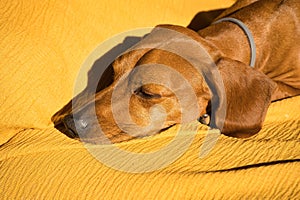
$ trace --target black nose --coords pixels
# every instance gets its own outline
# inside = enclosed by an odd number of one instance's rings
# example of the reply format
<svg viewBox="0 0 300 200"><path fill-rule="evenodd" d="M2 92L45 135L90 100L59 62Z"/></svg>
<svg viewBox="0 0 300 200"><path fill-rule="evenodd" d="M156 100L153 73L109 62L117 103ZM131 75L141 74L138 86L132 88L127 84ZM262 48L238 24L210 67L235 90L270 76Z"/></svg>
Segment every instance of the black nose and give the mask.
<svg viewBox="0 0 300 200"><path fill-rule="evenodd" d="M79 137L77 132L76 129L75 121L73 115L69 115L65 116L62 120L64 125L66 129L66 133L65 134L70 137L73 138Z"/></svg>

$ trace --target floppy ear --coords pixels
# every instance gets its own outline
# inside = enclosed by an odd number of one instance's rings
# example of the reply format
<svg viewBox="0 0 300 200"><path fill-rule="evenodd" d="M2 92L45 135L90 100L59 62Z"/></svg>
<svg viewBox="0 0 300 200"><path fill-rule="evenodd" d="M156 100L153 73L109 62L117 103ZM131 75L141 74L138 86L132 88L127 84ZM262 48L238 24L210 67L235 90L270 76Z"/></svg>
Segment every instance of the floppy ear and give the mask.
<svg viewBox="0 0 300 200"><path fill-rule="evenodd" d="M261 128L266 115L267 110L271 102L271 96L277 84L274 82L264 74L241 62L227 58L223 58L218 61L217 66L222 78L226 95L219 97L219 102L225 102L226 114L225 122L221 132L226 135L234 137L248 137L257 133ZM220 120L216 114L216 124L220 124Z"/></svg>

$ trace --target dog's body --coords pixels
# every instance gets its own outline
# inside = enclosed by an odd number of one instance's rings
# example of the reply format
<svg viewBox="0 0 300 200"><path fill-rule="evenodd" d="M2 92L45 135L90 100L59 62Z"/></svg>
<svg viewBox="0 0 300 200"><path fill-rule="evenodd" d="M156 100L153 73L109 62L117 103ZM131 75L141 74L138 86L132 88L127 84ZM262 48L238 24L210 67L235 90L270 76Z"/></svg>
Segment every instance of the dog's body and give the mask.
<svg viewBox="0 0 300 200"><path fill-rule="evenodd" d="M182 122L182 115L188 114L190 120L194 120L208 112L212 117L213 126L220 128L225 135L236 137L248 137L258 132L261 128L269 105L273 101L300 94L300 39L300 2L296 0L240 0L217 18L230 17L238 19L244 23L252 32L256 46L257 56L254 68L249 67L250 49L247 37L239 26L230 22L224 22L213 24L196 32L180 26L164 25L158 27L162 29L166 29L180 33L196 41L206 50L217 67L222 78L226 95L222 97L215 94L214 90L221 91L217 83L212 89L209 79L200 73L186 60L175 54L162 49L152 48L144 48L128 52L116 59L104 75L104 82L100 84L100 90L93 101L88 103L77 111L65 109L54 116L53 120L55 124L63 123L68 133L74 137L78 137L76 127L82 127L84 134L79 134L84 141L102 141L98 134L98 122L106 137L115 142L127 140L137 137L154 134L158 131ZM216 114L211 113L209 108L213 102L217 95L217 108L222 102L226 104L226 118L222 119ZM168 71L162 67L147 68L138 66L154 64L168 66L180 74L189 82L189 87L176 78L176 73ZM122 96L126 96L125 91L131 93L128 104L130 116L124 114L124 104L122 104ZM159 117L159 112L153 114L150 108L157 104L164 108L164 117ZM160 43L169 43L162 37L154 31L148 35ZM145 83L154 77L158 80L162 80L169 88L157 84ZM180 108L177 94L185 97L186 107ZM192 88L196 97L196 106L193 100L189 89ZM97 120L91 118L92 110L96 110ZM187 51L191 51L191 55L195 54L195 50L186 45ZM121 100L111 101L114 97ZM116 92L116 87L122 88ZM117 120L114 112L118 113ZM112 103L116 103L113 109ZM122 87L118 86L121 81ZM135 127L142 127L140 130Z"/></svg>
<svg viewBox="0 0 300 200"><path fill-rule="evenodd" d="M239 1L232 7L227 10L217 18L227 17L225 15L232 14L229 16L239 19L245 23L252 32L257 48L257 56L255 69L265 74L277 84L277 88L272 95L272 101L299 94L300 84L300 42L299 37L300 29L299 25L300 15L300 2L295 0L289 1L285 0L281 1L268 1L246 0L244 1ZM249 45L241 29L232 23L227 23L227 25L221 24L208 27L198 32L204 39L211 40L218 50L222 52L223 56L248 64L250 59L250 53ZM244 5L251 5L246 7Z"/></svg>

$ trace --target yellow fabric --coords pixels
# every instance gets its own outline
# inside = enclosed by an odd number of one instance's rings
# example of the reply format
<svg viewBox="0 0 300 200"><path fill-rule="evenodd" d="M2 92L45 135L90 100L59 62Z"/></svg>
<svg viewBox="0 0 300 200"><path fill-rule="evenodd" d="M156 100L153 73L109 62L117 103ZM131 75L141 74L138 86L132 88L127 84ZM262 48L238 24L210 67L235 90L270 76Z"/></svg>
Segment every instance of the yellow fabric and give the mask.
<svg viewBox="0 0 300 200"><path fill-rule="evenodd" d="M216 145L207 157L202 159L198 157L206 132L204 127L199 127L199 130L187 152L173 163L165 168L149 173L136 174L119 171L106 166L94 158L81 143L70 139L54 129L50 120L51 116L72 98L74 80L83 61L96 46L107 38L124 31L141 27L147 27L163 23L177 24L186 26L197 12L230 6L235 1L231 0L192 1L175 0L157 1L91 1L87 0L73 1L27 1L0 1L0 64L0 114L0 199L242 199L299 199L300 195L299 179L300 175L300 135L300 96L273 103L270 108L262 131L257 135L248 139L235 139L221 135ZM174 137L175 128L153 137L126 142L118 145L119 148L134 152L150 152L165 145ZM196 124L191 124L185 128L195 128ZM111 146L103 146L103 151ZM187 131L186 136L192 134Z"/></svg>

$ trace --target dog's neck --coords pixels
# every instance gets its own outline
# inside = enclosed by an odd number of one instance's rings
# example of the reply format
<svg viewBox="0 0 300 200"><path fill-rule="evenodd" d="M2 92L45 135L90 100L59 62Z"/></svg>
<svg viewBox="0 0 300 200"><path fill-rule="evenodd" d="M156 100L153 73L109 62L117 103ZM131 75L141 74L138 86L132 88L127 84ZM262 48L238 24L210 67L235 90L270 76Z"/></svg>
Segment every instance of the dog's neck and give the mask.
<svg viewBox="0 0 300 200"><path fill-rule="evenodd" d="M275 24L273 19L274 17L274 13L277 13L275 17L290 18L292 21L292 15L288 16L282 12L279 11L280 7L277 1L270 1L267 10L265 8L264 1L257 1L256 6L257 7L256 12L252 12L246 7L231 15L224 15L221 17L230 17L238 19L244 23L251 31L255 41L257 54L255 68L260 71L267 72L275 66L272 65L278 65L278 60L274 59L275 58L281 59L278 43L276 43L270 38L274 38L274 36L283 38L282 44L289 46L288 41L294 36L290 36L289 40L283 40L287 35L286 30L275 28L278 27L283 27L283 25ZM206 42L215 47L213 50L218 51L220 55L226 57L243 62L248 65L251 58L251 50L247 36L241 28L233 23L229 22L227 23L220 23L211 25L204 29L198 31L198 33ZM242 12L248 12L247 16ZM277 30L275 34L272 30ZM264 65L268 62L268 66ZM214 51L213 54L217 54ZM270 60L271 57L274 58Z"/></svg>
<svg viewBox="0 0 300 200"><path fill-rule="evenodd" d="M214 24L225 22L230 22L235 24L241 28L245 34L247 36L250 47L251 52L250 53L251 58L249 64L252 68L253 67L255 66L256 58L256 45L252 34L250 29L241 21L235 18L227 17L226 18L222 18L213 23Z"/></svg>
<svg viewBox="0 0 300 200"><path fill-rule="evenodd" d="M251 58L251 49L249 43L248 37L240 27L233 23L229 22L227 23L218 23L198 32L202 38L203 38L215 47L213 51L217 51L219 55L243 62L248 65Z"/></svg>

